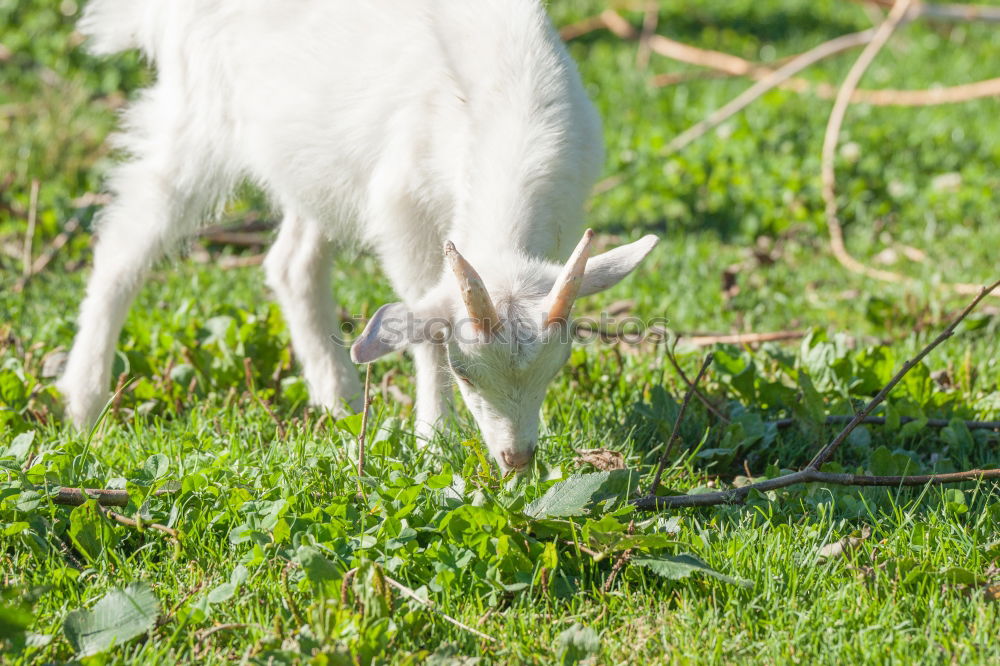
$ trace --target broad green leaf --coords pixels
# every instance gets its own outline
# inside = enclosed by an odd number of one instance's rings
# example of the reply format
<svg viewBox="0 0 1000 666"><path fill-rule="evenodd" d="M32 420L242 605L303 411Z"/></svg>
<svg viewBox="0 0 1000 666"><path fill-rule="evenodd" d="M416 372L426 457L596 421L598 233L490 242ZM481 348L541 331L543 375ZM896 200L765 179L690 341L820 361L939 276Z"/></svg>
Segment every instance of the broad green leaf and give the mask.
<svg viewBox="0 0 1000 666"><path fill-rule="evenodd" d="M13 438L13 439L0 456L1 457L11 457L20 464L27 460L31 445L34 439L35 431L29 431L20 434Z"/></svg>
<svg viewBox="0 0 1000 666"><path fill-rule="evenodd" d="M630 563L647 568L659 575L670 580L678 580L686 578L693 574L698 573L710 576L726 583L743 587L751 587L752 583L748 580L729 576L717 571L695 556L688 554L633 559Z"/></svg>
<svg viewBox="0 0 1000 666"><path fill-rule="evenodd" d="M214 588L207 594L208 603L215 604L227 601L232 598L236 591L236 586L231 583L222 583Z"/></svg>
<svg viewBox="0 0 1000 666"><path fill-rule="evenodd" d="M0 373L0 402L15 409L19 409L24 406L26 400L27 392L23 382L17 374L11 370L2 370Z"/></svg>
<svg viewBox="0 0 1000 666"><path fill-rule="evenodd" d="M301 565L307 579L318 588L329 591L333 590L343 576L342 572L338 566L323 555L317 548L309 546L301 546L296 553L296 559Z"/></svg>
<svg viewBox="0 0 1000 666"><path fill-rule="evenodd" d="M147 583L133 583L123 590L114 590L101 599L91 610L79 609L70 612L63 622L63 633L80 658L104 652L115 646L121 645L153 628L159 611L158 601Z"/></svg>
<svg viewBox="0 0 1000 666"><path fill-rule="evenodd" d="M592 499L611 478L611 472L600 472L587 474L575 474L564 481L555 484L541 497L532 502L525 507L525 514L532 518L561 517L578 516L586 513L585 509Z"/></svg>
<svg viewBox="0 0 1000 666"><path fill-rule="evenodd" d="M21 608L0 603L0 640L11 639L23 635L31 624L32 620L32 615L28 610Z"/></svg>
<svg viewBox="0 0 1000 666"><path fill-rule="evenodd" d="M600 641L598 633L593 629L575 622L571 627L560 633L556 639L559 657L561 664L577 664L600 650Z"/></svg>
<svg viewBox="0 0 1000 666"><path fill-rule="evenodd" d="M980 582L979 578L974 573L967 569L959 567L949 567L940 572L939 575L943 582L951 584L974 585Z"/></svg>
<svg viewBox="0 0 1000 666"><path fill-rule="evenodd" d="M68 533L73 543L77 548L90 562L102 557L107 549L113 548L118 542L118 537L112 525L99 512L96 501L90 500L85 503L73 509L70 515L70 525Z"/></svg>
<svg viewBox="0 0 1000 666"><path fill-rule="evenodd" d="M943 495L945 503L945 511L952 515L960 515L968 512L968 507L965 494L961 489L952 488L944 491Z"/></svg>
<svg viewBox="0 0 1000 666"><path fill-rule="evenodd" d="M150 480L156 480L166 475L169 469L169 460L166 455L158 453L148 457L144 463L143 470Z"/></svg>

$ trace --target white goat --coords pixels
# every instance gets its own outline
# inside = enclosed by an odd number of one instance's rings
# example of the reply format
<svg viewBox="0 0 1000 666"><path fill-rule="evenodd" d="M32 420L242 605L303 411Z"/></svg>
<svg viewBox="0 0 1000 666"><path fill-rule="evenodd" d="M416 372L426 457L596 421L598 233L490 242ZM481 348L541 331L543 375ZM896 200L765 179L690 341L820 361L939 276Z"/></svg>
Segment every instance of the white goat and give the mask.
<svg viewBox="0 0 1000 666"><path fill-rule="evenodd" d="M90 0L80 25L96 53L139 47L157 67L157 80L129 109L119 143L130 155L109 180L115 199L101 216L93 269L79 318L79 329L59 387L66 399L68 415L78 426L92 423L107 398L111 357L126 314L149 266L224 204L236 183L248 178L265 189L285 215L265 265L268 282L280 302L314 403L336 410L360 405L361 388L347 351L335 343L335 304L330 292L332 255L339 244L361 245L374 251L402 301L379 309L350 353L363 364L408 346L417 363L417 433L429 436L445 412L453 374L493 456L504 469L524 467L532 458L538 437L538 418L546 387L569 356L568 317L574 298L609 288L631 272L657 241L653 235L588 260L589 230L564 269L546 259L566 256L582 227L582 207L602 162L601 126L572 62L537 0ZM432 320L445 325L422 337L412 332Z"/></svg>

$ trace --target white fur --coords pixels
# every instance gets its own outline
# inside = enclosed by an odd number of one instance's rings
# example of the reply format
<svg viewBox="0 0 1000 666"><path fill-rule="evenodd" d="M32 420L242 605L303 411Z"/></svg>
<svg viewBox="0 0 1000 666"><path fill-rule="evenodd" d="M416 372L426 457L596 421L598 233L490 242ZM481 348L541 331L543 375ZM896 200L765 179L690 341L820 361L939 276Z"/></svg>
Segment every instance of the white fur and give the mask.
<svg viewBox="0 0 1000 666"><path fill-rule="evenodd" d="M91 423L106 400L111 356L128 308L150 265L221 207L237 183L247 178L263 186L286 216L266 263L268 281L282 305L314 402L332 408L359 405L359 382L345 350L333 344L334 302L329 292L330 264L337 245L358 244L375 252L406 308L456 319L462 310L454 280L443 271L442 243L449 237L477 269L504 313L533 313L559 267L543 259L564 258L580 236L583 203L603 161L600 122L559 39L536 0L143 0L90 0L80 26L97 52L139 47L156 66L157 80L128 111L119 143L130 155L109 182L116 200L101 215L94 267L79 318L79 331L59 386L66 398L69 416L79 425ZM475 389L458 382L494 455L506 467L522 465L533 450L544 387L566 359L567 345L537 343L505 350L496 345L413 345L417 368L417 418L422 433L430 434L447 407L448 360L473 367L480 383ZM647 242L602 262L588 276L592 292L621 280L652 246Z"/></svg>

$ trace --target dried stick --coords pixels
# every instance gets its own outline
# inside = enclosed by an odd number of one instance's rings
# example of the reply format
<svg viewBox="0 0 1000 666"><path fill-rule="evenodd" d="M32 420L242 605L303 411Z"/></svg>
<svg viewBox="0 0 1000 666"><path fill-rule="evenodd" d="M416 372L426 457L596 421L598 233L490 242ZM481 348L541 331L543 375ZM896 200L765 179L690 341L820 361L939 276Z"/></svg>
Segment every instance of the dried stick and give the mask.
<svg viewBox="0 0 1000 666"><path fill-rule="evenodd" d="M500 644L499 640L474 628L469 626L441 611L432 601L423 599L417 595L415 591L396 580L388 576L384 576L386 582L406 596L420 603L436 614L452 624L475 635L480 638L487 641Z"/></svg>
<svg viewBox="0 0 1000 666"><path fill-rule="evenodd" d="M104 506L122 507L127 506L131 498L128 492L124 489L76 488L58 488L57 494L50 499L56 505L79 506L90 500L96 500L99 505ZM160 496L174 494L177 490L162 488L153 492L151 496Z"/></svg>
<svg viewBox="0 0 1000 666"><path fill-rule="evenodd" d="M818 470L821 464L826 462L864 418L868 417L875 408L882 403L887 395L905 375L931 351L953 335L955 329L981 301L988 294L1000 286L1000 280L987 287L982 287L978 295L952 322L945 330L911 359L907 361L891 380L883 388L861 411L857 413L839 434L813 458L807 469ZM901 0L905 3L910 0Z"/></svg>
<svg viewBox="0 0 1000 666"><path fill-rule="evenodd" d="M433 601L423 599L412 589L383 573L385 581L405 596L418 602L447 621L458 627L475 635L484 640L496 643L501 643L497 639L463 623L440 610ZM346 604L348 588L351 582L357 573L358 569L354 568L345 572L341 588L341 603Z"/></svg>
<svg viewBox="0 0 1000 666"><path fill-rule="evenodd" d="M1000 430L1000 421L990 421L964 420L964 425L970 430ZM828 415L825 420L826 425L848 424L855 417L844 415ZM924 425L928 428L943 428L950 426L951 420L947 419L927 419ZM780 429L791 427L798 421L793 418L786 418L768 422ZM888 420L884 417L875 417L869 416L862 419L861 424L878 425L885 425ZM917 421L915 417L900 417L901 424Z"/></svg>
<svg viewBox="0 0 1000 666"><path fill-rule="evenodd" d="M837 214L835 164L835 153L841 129L851 97L864 73L895 30L906 18L912 0L897 0L885 21L876 28L876 33L850 69L838 92L829 118L824 137L821 164L822 194L825 205L825 214L832 253L839 263L849 270L869 278L894 283L906 283L912 280L899 273L869 266L856 259L847 251L842 226ZM960 294L975 294L980 290L977 285L968 283L954 283L941 285Z"/></svg>
<svg viewBox="0 0 1000 666"><path fill-rule="evenodd" d="M910 14L918 12L922 16L932 19L958 21L973 21L1000 22L1000 7L966 4L954 4L923 3L912 9ZM854 0L874 4L883 8L890 8L893 4L893 0Z"/></svg>
<svg viewBox="0 0 1000 666"><path fill-rule="evenodd" d="M845 249L843 230L837 215L835 188L835 151L851 96L868 67L905 17L912 0L896 0L886 20L875 29L875 34L850 69L839 90L828 121L823 143L821 165L822 193L825 203L825 210L832 252L837 260L848 269L871 278L897 283L907 281L900 273L869 267L854 259Z"/></svg>
<svg viewBox="0 0 1000 666"><path fill-rule="evenodd" d="M713 353L709 352L705 357L701 366L693 382L684 396L676 418L670 435L665 445L664 451L659 461L649 492L650 495L654 495L659 486L662 474L669 457L669 455L673 448L673 444L678 434L679 428L685 414L687 407L698 384L710 365L714 357Z"/></svg>
<svg viewBox="0 0 1000 666"><path fill-rule="evenodd" d="M636 67L642 71L646 70L648 67L652 48L649 41L656 36L656 31L659 20L659 4L657 0L650 0L646 4L641 34L639 38L639 44L636 56Z"/></svg>
<svg viewBox="0 0 1000 666"><path fill-rule="evenodd" d="M36 178L31 184L27 225L22 254L22 277L26 278L30 274L33 254L33 241L37 219L37 212L39 189L39 182Z"/></svg>
<svg viewBox="0 0 1000 666"><path fill-rule="evenodd" d="M1000 96L1000 78L992 78L976 82L947 87L922 90L855 90L851 97L852 102L880 106L927 106L959 103L987 97ZM832 90L827 86L820 86L815 90L821 98L833 97Z"/></svg>
<svg viewBox="0 0 1000 666"><path fill-rule="evenodd" d="M570 41L590 33L607 28L602 15L595 15L564 26L559 29L559 34L563 41Z"/></svg>
<svg viewBox="0 0 1000 666"><path fill-rule="evenodd" d="M981 479L1000 478L1000 469L988 470L979 469L956 473L907 476L881 476L842 474L822 472L818 468L834 453L850 434L885 398L891 389L921 360L931 351L953 335L955 329L989 293L1000 287L1000 280L987 287L981 288L979 295L963 310L941 334L927 345L912 359L906 362L900 370L889 382L848 424L839 434L816 455L805 469L784 476L755 483L745 486L712 493L658 497L653 492L632 502L638 509L646 510L742 503L751 490L762 492L803 483L816 482L838 485L877 486L913 486L952 483Z"/></svg>
<svg viewBox="0 0 1000 666"><path fill-rule="evenodd" d="M666 355L671 364L681 379L705 407L723 423L730 423L730 421L690 380L678 362L672 349L666 348Z"/></svg>
<svg viewBox="0 0 1000 666"><path fill-rule="evenodd" d="M777 342L802 339L809 331L795 330L787 330L755 333L753 332L728 334L724 333L696 335L679 332L674 332L660 326L651 326L647 331L658 340L663 340L670 337L674 337L678 340L683 340L688 346L703 347L719 344L733 344L743 346L754 346L769 342ZM578 320L573 322L574 331L596 334L602 341L611 342L623 340L627 342L631 336L627 334L622 334L609 327L604 327L585 320Z"/></svg>
<svg viewBox="0 0 1000 666"><path fill-rule="evenodd" d="M763 95L789 79L802 70L824 59L842 52L870 42L874 38L876 29L869 29L835 38L797 56L759 81L725 105L674 138L667 147L667 153L679 151L749 105Z"/></svg>
<svg viewBox="0 0 1000 666"><path fill-rule="evenodd" d="M97 504L98 510L107 518L126 526L138 529L149 528L159 531L167 535L174 540L178 540L178 534L176 530L158 523L142 524L142 526L135 520Z"/></svg>
<svg viewBox="0 0 1000 666"><path fill-rule="evenodd" d="M876 106L904 106L913 107L951 104L1000 95L1000 78L992 78L976 82L945 87L925 89L857 89L852 92L850 102ZM746 76L758 81L764 80L775 72L773 68L746 60L730 54L702 49L657 36L655 52L666 57L711 69L718 76ZM826 83L818 83L797 77L792 77L779 84L778 88L799 93L811 93L822 99L835 99L838 89ZM652 85L659 87L675 84L685 79L675 73L655 75L651 80Z"/></svg>
<svg viewBox="0 0 1000 666"><path fill-rule="evenodd" d="M358 463L359 493L362 489L360 479L364 474L365 452L365 444L369 411L371 403L370 385L371 381L371 363L366 366L364 389L363 407L361 428L358 439L359 452Z"/></svg>
<svg viewBox="0 0 1000 666"><path fill-rule="evenodd" d="M710 346L717 344L733 344L743 346L750 346L762 344L768 342L776 342L800 339L806 336L807 331L786 330L782 331L755 333L744 333L694 336L677 336L688 344L699 347Z"/></svg>
<svg viewBox="0 0 1000 666"><path fill-rule="evenodd" d="M807 469L791 474L741 487L711 493L657 497L649 495L633 500L632 504L639 510L661 510L673 508L708 506L742 503L751 491L765 492L805 483L821 483L833 485L881 487L921 486L929 484L936 485L991 479L1000 479L1000 469L977 469L955 473L907 476L877 476L822 472L812 469Z"/></svg>

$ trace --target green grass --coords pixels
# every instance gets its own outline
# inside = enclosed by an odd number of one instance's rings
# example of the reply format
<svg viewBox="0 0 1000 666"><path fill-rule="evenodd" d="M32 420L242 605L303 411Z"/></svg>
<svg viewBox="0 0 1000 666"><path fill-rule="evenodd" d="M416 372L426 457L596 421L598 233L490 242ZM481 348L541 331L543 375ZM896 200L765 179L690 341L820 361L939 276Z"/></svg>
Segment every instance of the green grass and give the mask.
<svg viewBox="0 0 1000 666"><path fill-rule="evenodd" d="M256 661L338 663L481 659L488 663L883 662L996 663L1000 604L987 593L1000 581L1000 498L994 483L923 489L790 488L751 497L746 506L631 514L626 499L661 454L684 391L658 346L582 345L549 390L536 474L503 480L483 462L472 420L460 410L455 433L422 450L413 440L411 410L380 388L392 384L412 396L411 363L402 357L377 364L365 479L356 478L358 416L337 422L305 405L305 389L289 353L288 333L258 271L182 261L156 269L121 333L115 373L133 379L92 437L64 425L45 357L69 346L87 271L93 205L80 197L96 191L113 158L102 145L123 100L151 78L134 54L98 61L82 52L72 31L76 2L42 9L20 0L0 4L0 266L0 650L8 663L62 662L79 655L66 635L102 597L131 583L146 584L156 601L157 625L90 661L120 663ZM1000 101L918 109L852 107L847 117L838 167L839 206L852 252L875 264L885 249L917 246L927 258L888 265L915 278L909 285L880 284L846 272L828 254L818 179L820 145L830 102L776 90L678 155L664 154L669 139L747 87L742 79L699 78L669 88L647 86L650 74L696 70L654 57L648 73L635 69L635 46L597 31L570 44L605 122L608 173L625 181L593 199L590 219L609 244L653 232L664 239L648 262L624 284L581 305L586 315L628 298L637 317L666 317L677 331L810 330L805 341L750 350L720 346L704 387L734 421L723 425L693 402L663 485L681 493L799 469L834 432L821 424L826 414L847 414L875 391L965 303L935 284L995 280L1000 239ZM914 424L859 428L830 467L884 474L941 472L1000 464L997 432L966 430L960 419L1000 419L1000 322L994 298L897 387L882 414L957 419L940 431ZM871 22L854 2L740 1L663 5L659 30L667 36L756 60L774 61ZM993 77L1000 36L989 24L914 24L896 34L861 83L868 88L923 88ZM121 513L181 530L177 545L156 531L111 524L90 507L62 508L46 499L54 486L125 487L135 498ZM338 260L334 288L349 311L368 314L393 296L371 256L346 255ZM14 292L33 179L40 184L35 256L75 217L85 227L21 293ZM711 571L668 577L633 562L606 585L622 547L669 568L683 555L697 556ZM605 478L575 461L575 448L620 450L630 471ZM444 612L500 640L487 643L380 583L385 574L426 596ZM601 2L554 0L549 8L559 25L597 12ZM226 212L229 221L270 214L258 193L248 192ZM815 81L839 82L853 59L845 54L804 73ZM842 557L820 562L824 545L869 528L872 534ZM252 359L254 389L281 421L285 437L245 384L243 359ZM680 361L692 375L703 351L680 346ZM734 265L739 293L724 295L721 273ZM562 498L564 512L540 513L542 498ZM768 420L797 417L799 425L778 432ZM959 174L957 187L940 188L941 174ZM587 487L576 503L567 491ZM597 560L579 546L609 554ZM345 570L360 569L342 588Z"/></svg>

